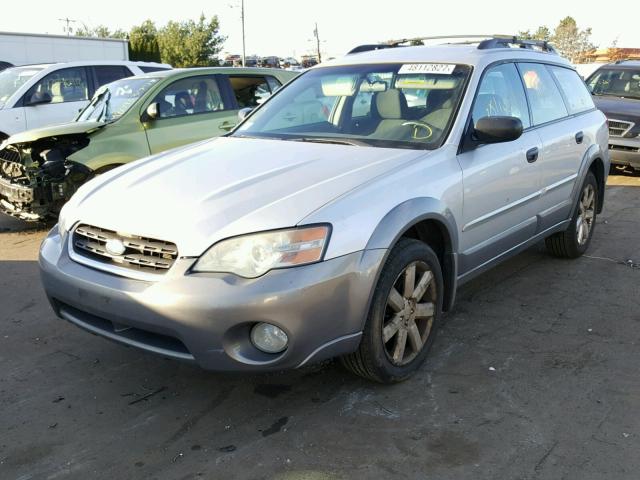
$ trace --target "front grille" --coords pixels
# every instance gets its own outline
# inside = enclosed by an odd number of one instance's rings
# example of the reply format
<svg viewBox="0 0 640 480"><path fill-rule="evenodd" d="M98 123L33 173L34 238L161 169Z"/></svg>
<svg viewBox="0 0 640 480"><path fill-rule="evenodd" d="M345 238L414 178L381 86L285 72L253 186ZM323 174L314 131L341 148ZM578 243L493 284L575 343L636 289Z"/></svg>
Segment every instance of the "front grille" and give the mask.
<svg viewBox="0 0 640 480"><path fill-rule="evenodd" d="M0 151L0 159L2 159L11 162L20 163L21 160L21 156L17 148L13 146L8 146Z"/></svg>
<svg viewBox="0 0 640 480"><path fill-rule="evenodd" d="M121 233L84 224L80 224L73 232L73 248L76 253L100 262L135 270L162 274L171 268L178 256L178 251L175 244L160 240ZM112 253L107 248L108 240L120 240L126 249L120 254Z"/></svg>
<svg viewBox="0 0 640 480"><path fill-rule="evenodd" d="M610 136L619 137L623 137L634 125L634 123L620 120L609 119L607 122Z"/></svg>
<svg viewBox="0 0 640 480"><path fill-rule="evenodd" d="M187 348L184 343L177 338L138 328L113 322L109 320L78 309L54 299L54 303L57 307L61 317L89 331L128 345L182 360L193 361L194 357Z"/></svg>

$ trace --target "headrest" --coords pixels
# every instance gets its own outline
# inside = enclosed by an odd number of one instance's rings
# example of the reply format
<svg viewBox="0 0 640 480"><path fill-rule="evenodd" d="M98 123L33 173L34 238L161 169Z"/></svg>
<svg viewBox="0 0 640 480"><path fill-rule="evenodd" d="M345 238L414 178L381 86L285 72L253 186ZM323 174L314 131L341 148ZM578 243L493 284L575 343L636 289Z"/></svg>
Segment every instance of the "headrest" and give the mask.
<svg viewBox="0 0 640 480"><path fill-rule="evenodd" d="M380 92L376 94L376 105L379 115L384 119L402 119L407 108L408 108L405 96L399 89L390 89L384 92Z"/></svg>
<svg viewBox="0 0 640 480"><path fill-rule="evenodd" d="M452 90L433 90L429 92L427 100L427 106L430 111L437 109L442 109L451 108L451 104Z"/></svg>

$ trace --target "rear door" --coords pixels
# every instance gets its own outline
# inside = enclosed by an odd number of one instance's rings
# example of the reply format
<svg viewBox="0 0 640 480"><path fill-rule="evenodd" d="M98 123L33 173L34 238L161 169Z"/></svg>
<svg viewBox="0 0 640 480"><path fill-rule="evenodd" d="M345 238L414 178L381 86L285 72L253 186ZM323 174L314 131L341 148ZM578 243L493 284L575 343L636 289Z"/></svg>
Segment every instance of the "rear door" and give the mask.
<svg viewBox="0 0 640 480"><path fill-rule="evenodd" d="M535 235L539 205L537 201L540 185L540 168L536 160L542 145L537 132L532 129L524 89L514 63L504 63L490 67L484 72L474 102L471 121L475 124L481 117L502 116L518 117L522 122L524 129L522 136L516 140L502 143L479 145L458 155L458 160L463 172L464 200L462 232L460 238L460 275L467 274Z"/></svg>
<svg viewBox="0 0 640 480"><path fill-rule="evenodd" d="M89 74L86 67L71 67L57 70L48 74L31 88L23 98L23 102L27 129L32 129L58 123L72 122L80 110L86 106L90 97L90 87ZM33 103L39 99L43 98L43 95L50 95L51 101L47 103Z"/></svg>
<svg viewBox="0 0 640 480"><path fill-rule="evenodd" d="M145 110L150 103L157 102L159 106L159 117L146 123L145 128L151 152L156 153L172 148L225 134L236 123L237 112L234 108L233 100L221 89L219 75L199 75L176 80L164 88L151 101L144 105Z"/></svg>
<svg viewBox="0 0 640 480"><path fill-rule="evenodd" d="M594 108L590 95L582 81L574 71L567 68L536 63L518 63L532 113L532 121L542 139L542 151L538 161L541 171L540 222L539 230L543 231L568 218L572 204L571 194L582 159L590 142L586 138L590 132L587 116L580 114Z"/></svg>

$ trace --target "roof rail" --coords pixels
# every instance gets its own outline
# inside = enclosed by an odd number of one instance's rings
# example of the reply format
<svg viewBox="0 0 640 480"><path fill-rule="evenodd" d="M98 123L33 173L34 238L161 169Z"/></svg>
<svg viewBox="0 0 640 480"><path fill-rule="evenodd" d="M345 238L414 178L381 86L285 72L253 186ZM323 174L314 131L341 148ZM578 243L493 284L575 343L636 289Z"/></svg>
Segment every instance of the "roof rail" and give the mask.
<svg viewBox="0 0 640 480"><path fill-rule="evenodd" d="M367 44L358 46L349 51L346 55L375 50L407 46L408 43L429 40L467 40L465 41L447 42L447 44L465 44L478 43L477 49L510 48L514 45L525 49L538 50L549 53L558 53L548 41L522 39L512 35L494 35L460 35L432 36L408 38L393 40L377 44Z"/></svg>
<svg viewBox="0 0 640 480"><path fill-rule="evenodd" d="M535 50L537 49L544 52L557 54L556 50L548 41L542 40L536 40L522 39L515 36L509 36L497 35L492 38L483 41L479 43L478 48L479 49L509 48L514 45L520 48Z"/></svg>

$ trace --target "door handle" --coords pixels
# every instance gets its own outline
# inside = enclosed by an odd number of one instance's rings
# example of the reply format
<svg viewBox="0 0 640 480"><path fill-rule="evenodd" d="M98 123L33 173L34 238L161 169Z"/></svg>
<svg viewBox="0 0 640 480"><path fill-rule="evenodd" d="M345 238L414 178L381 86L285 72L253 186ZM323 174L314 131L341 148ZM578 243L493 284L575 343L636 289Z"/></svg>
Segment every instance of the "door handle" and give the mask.
<svg viewBox="0 0 640 480"><path fill-rule="evenodd" d="M575 134L575 140L577 144L581 144L583 141L584 137L584 133L581 131L580 131Z"/></svg>
<svg viewBox="0 0 640 480"><path fill-rule="evenodd" d="M538 158L538 154L539 152L537 147L533 147L526 152L526 158L528 163L534 163Z"/></svg>
<svg viewBox="0 0 640 480"><path fill-rule="evenodd" d="M220 130L229 131L236 126L236 125L226 121L222 123L218 127Z"/></svg>

